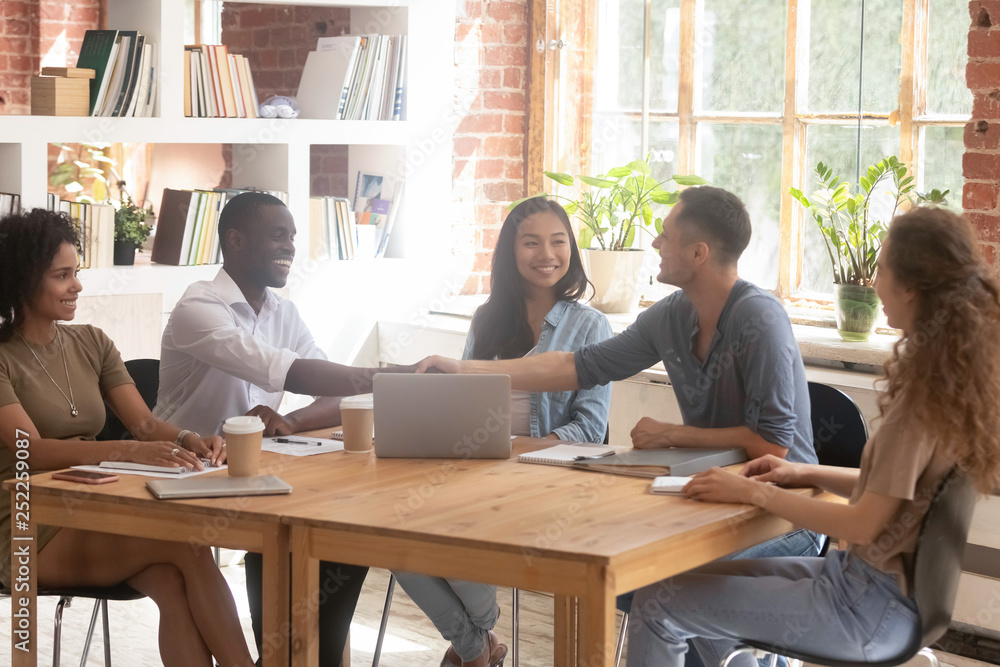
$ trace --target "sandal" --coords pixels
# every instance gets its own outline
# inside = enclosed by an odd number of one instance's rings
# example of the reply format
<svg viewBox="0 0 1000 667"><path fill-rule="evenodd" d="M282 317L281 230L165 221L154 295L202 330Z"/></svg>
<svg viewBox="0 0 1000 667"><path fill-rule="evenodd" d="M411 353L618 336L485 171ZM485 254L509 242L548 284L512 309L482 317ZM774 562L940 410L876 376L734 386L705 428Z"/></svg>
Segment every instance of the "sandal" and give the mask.
<svg viewBox="0 0 1000 667"><path fill-rule="evenodd" d="M453 646L450 646L440 664L440 667L461 667L462 661L455 650Z"/></svg>
<svg viewBox="0 0 1000 667"><path fill-rule="evenodd" d="M487 631L487 644L484 648L482 654L473 661L463 661L460 667L502 667L508 651L507 646L500 643L496 635L493 631Z"/></svg>

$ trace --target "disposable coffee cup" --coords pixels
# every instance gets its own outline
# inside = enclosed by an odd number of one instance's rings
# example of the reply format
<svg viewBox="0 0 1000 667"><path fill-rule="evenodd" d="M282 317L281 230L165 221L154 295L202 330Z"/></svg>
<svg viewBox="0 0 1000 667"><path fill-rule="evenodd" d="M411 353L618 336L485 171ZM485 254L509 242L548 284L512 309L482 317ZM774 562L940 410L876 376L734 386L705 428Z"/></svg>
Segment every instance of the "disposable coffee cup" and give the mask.
<svg viewBox="0 0 1000 667"><path fill-rule="evenodd" d="M258 416L239 416L227 419L223 425L223 432L226 444L228 471L230 476L245 477L257 475L260 467L260 457L264 424Z"/></svg>
<svg viewBox="0 0 1000 667"><path fill-rule="evenodd" d="M342 398L340 406L341 411L344 441L344 451L350 453L365 453L371 451L373 443L373 397L371 393Z"/></svg>

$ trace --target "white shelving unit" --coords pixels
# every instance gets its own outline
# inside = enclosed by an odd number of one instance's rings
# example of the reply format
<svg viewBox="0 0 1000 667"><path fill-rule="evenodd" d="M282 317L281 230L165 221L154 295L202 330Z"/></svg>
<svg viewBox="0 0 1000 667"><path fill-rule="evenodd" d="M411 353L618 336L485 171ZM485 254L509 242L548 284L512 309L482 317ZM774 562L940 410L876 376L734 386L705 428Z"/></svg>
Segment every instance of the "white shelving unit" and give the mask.
<svg viewBox="0 0 1000 667"><path fill-rule="evenodd" d="M455 2L439 0L356 0L350 1L268 0L259 4L350 8L351 33L407 34L408 42L406 121L337 121L297 119L204 119L183 117L183 77L184 13L176 0L108 0L108 28L140 30L159 50L159 86L154 118L119 118L4 116L0 124L0 191L20 193L23 207L45 206L47 188L47 144L54 142L117 142L233 144L233 187L257 187L288 192L290 209L297 223L297 274L291 283L292 297L301 286L305 295L318 292L310 282L328 274L355 285L378 284L381 274L428 277L428 270L449 253L450 245L442 242L451 205L452 131L450 113L453 103ZM310 146L316 144L348 145L348 179L352 182L358 170L387 174L405 182L405 190L387 252L389 260L350 262L338 267L302 267L308 255ZM215 267L169 267L155 266L86 270L81 277L89 294L162 293L164 310L168 312L188 283L215 275ZM373 294L391 311L394 300ZM418 292L411 283L405 291L410 295Z"/></svg>

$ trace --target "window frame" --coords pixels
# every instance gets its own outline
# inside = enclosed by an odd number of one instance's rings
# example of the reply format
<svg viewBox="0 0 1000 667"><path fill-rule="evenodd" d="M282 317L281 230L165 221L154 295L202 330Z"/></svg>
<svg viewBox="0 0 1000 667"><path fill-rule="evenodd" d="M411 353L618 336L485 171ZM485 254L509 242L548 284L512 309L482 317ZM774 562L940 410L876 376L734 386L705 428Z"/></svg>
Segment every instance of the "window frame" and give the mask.
<svg viewBox="0 0 1000 667"><path fill-rule="evenodd" d="M807 298L828 303L829 296L801 293L805 213L789 193L791 187L802 189L812 169L806 162L806 133L810 125L828 124L897 125L900 133L900 158L919 184L924 169L920 160L924 127L963 127L972 115L928 114L927 109L927 54L930 0L903 0L899 105L895 112L859 114L799 112L805 93L802 77L797 77L809 48L803 48L809 34L800 34L800 9L808 10L809 0L786 0L784 95L781 112L754 112L734 114L695 113L696 70L694 61L697 13L704 0L680 0L678 112L649 112L650 24L652 0L645 0L642 110L622 113L621 117L641 123L642 155L648 154L651 122L677 122L678 130L677 174L695 173L697 131L699 124L760 124L782 126L781 187L779 222L779 262L776 295L783 298ZM599 0L531 0L529 8L529 61L528 126L525 185L527 193L544 191L542 170L588 173L592 103L592 77L580 76L586 93L563 105L559 95L560 81L567 79L565 52L592 65L596 60L596 20ZM559 137L581 137L579 163L571 166L559 163ZM549 48L549 43L559 39L581 21L591 29L573 33L582 43L575 45L570 37L569 48Z"/></svg>

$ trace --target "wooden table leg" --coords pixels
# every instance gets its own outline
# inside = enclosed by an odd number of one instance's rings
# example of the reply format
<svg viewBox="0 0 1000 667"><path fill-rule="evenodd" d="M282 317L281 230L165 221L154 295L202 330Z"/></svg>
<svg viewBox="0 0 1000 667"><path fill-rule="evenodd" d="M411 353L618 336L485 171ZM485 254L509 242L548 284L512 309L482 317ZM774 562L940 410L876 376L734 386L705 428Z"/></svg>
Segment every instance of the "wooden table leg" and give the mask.
<svg viewBox="0 0 1000 667"><path fill-rule="evenodd" d="M290 593L289 530L287 525L277 525L271 530L266 531L262 555L262 596L263 666L268 667L289 667L289 644L291 637L289 597Z"/></svg>
<svg viewBox="0 0 1000 667"><path fill-rule="evenodd" d="M292 559L292 667L319 667L318 637L319 633L319 559L314 556L311 549L310 529L302 526L291 526Z"/></svg>
<svg viewBox="0 0 1000 667"><path fill-rule="evenodd" d="M556 595L554 599L554 667L571 667L576 664L576 610L577 602L575 598L566 596Z"/></svg>
<svg viewBox="0 0 1000 667"><path fill-rule="evenodd" d="M578 665L589 667L614 667L614 660L616 644L614 578L605 568L593 567L588 575L588 588L587 595L579 600L578 617L579 629L577 637Z"/></svg>
<svg viewBox="0 0 1000 667"><path fill-rule="evenodd" d="M37 595L36 581L37 537L35 525L30 516L30 510L16 511L12 517L11 570L11 667L37 667L38 642ZM20 491L15 487L11 491L12 508L26 505L24 486Z"/></svg>

